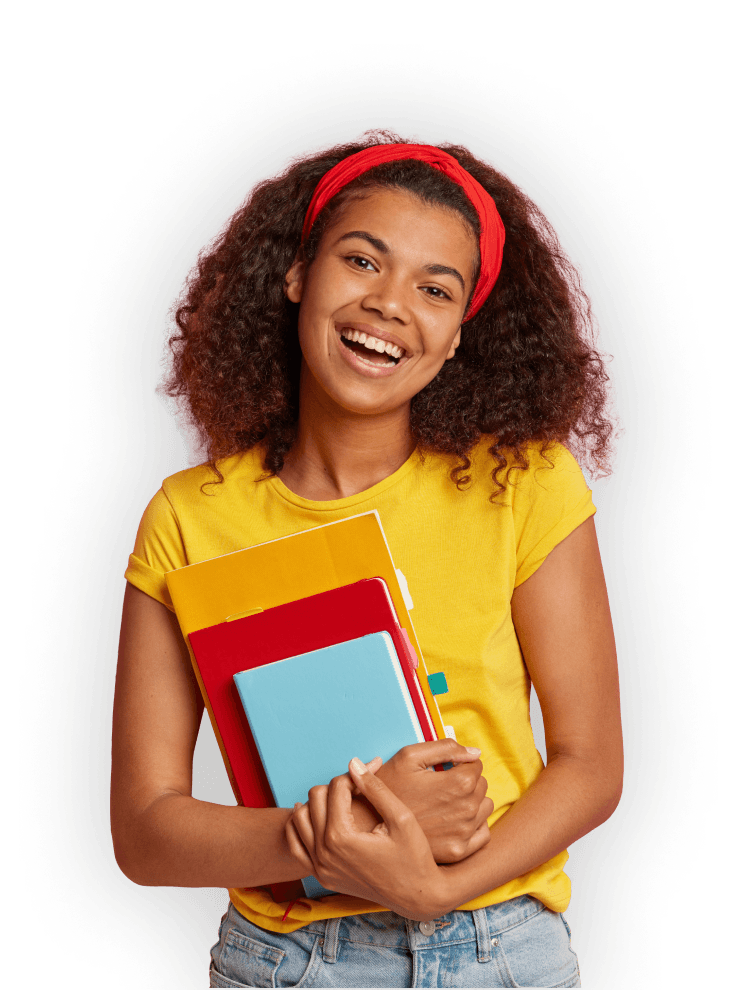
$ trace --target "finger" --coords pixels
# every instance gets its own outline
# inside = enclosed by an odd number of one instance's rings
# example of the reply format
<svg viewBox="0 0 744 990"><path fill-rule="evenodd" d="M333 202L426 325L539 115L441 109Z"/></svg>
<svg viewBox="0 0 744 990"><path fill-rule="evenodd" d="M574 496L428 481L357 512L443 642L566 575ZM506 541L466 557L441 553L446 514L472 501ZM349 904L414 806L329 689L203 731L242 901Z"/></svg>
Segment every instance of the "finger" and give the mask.
<svg viewBox="0 0 744 990"><path fill-rule="evenodd" d="M350 777L362 793L382 817L391 835L395 832L417 830L423 833L412 812L384 783L379 777L371 774L360 760L355 757L350 761L349 768Z"/></svg>
<svg viewBox="0 0 744 990"><path fill-rule="evenodd" d="M473 854L486 846L489 842L491 837L491 833L486 821L473 833L466 846L466 850L464 858Z"/></svg>
<svg viewBox="0 0 744 990"><path fill-rule="evenodd" d="M486 778L481 775L478 779L475 787L474 792L481 800L485 797L488 789L488 782Z"/></svg>
<svg viewBox="0 0 744 990"><path fill-rule="evenodd" d="M365 763L370 772L376 774L383 765L384 762L381 757L377 756L373 758L373 760ZM352 792L353 796L359 796L360 793L354 784Z"/></svg>
<svg viewBox="0 0 744 990"><path fill-rule="evenodd" d="M315 861L315 855L316 839L308 807L307 805L296 805L291 819L301 841L308 854L313 862Z"/></svg>
<svg viewBox="0 0 744 990"><path fill-rule="evenodd" d="M480 759L476 759L472 762L459 764L451 768L450 772L454 778L460 778L468 783L474 793L482 787L487 789L487 782L482 775L483 767L482 763Z"/></svg>
<svg viewBox="0 0 744 990"><path fill-rule="evenodd" d="M480 828L488 819L494 810L494 803L486 794L486 785L483 778L481 778L473 793L472 798L472 804L468 801L468 809L463 812L464 816L464 821L469 821L473 830ZM482 788L480 781L484 781Z"/></svg>
<svg viewBox="0 0 744 990"><path fill-rule="evenodd" d="M451 739L441 739L436 741L413 744L400 751L401 755L412 760L422 768L444 763L470 763L479 759L481 754L480 750L474 747L465 747Z"/></svg>
<svg viewBox="0 0 744 990"><path fill-rule="evenodd" d="M313 859L301 839L298 832L294 821L294 817L290 816L285 826L285 833L289 849L292 856L303 865L303 868L307 870L308 875L312 873L314 869Z"/></svg>
<svg viewBox="0 0 744 990"><path fill-rule="evenodd" d="M326 833L330 841L337 841L342 833L350 831L356 832L360 831L357 827L352 808L352 797L355 791L361 793L347 773L333 779L329 784L328 789L326 809L327 813L326 826ZM372 771L367 771L366 776L374 777Z"/></svg>
<svg viewBox="0 0 744 990"><path fill-rule="evenodd" d="M481 802L476 820L479 827L485 822L487 822L488 819L493 812L495 808L494 802L489 797L484 797Z"/></svg>
<svg viewBox="0 0 744 990"><path fill-rule="evenodd" d="M460 778L460 782L470 789L470 794L480 802L485 798L488 790L488 781L483 775L483 766L480 760L471 764L456 766L452 768L451 772Z"/></svg>
<svg viewBox="0 0 744 990"><path fill-rule="evenodd" d="M315 844L316 850L325 844L325 837L327 814L327 807L328 785L320 785L311 788L308 794L308 800L307 805L311 822L315 837Z"/></svg>

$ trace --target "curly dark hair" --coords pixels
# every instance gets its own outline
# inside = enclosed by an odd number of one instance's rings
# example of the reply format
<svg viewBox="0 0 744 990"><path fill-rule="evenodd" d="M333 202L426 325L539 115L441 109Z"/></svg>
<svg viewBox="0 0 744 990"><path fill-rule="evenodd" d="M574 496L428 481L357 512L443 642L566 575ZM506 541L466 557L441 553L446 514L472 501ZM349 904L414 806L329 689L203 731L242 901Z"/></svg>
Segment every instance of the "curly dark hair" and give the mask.
<svg viewBox="0 0 744 990"><path fill-rule="evenodd" d="M175 308L176 329L169 341L174 359L162 391L181 401L221 481L216 460L261 444L267 475L278 474L296 438L301 355L297 329L298 308L284 293L286 274L298 255L310 264L332 216L356 190L381 186L402 189L460 214L479 238L478 215L461 187L427 164L413 160L386 163L373 168L345 187L320 213L306 242L301 246L302 222L318 180L344 158L376 143L409 143L389 131L376 131L357 141L294 161L280 176L260 183L209 248L202 253ZM594 347L595 335L589 301L550 224L531 200L503 175L457 144L441 144L493 197L506 229L503 263L497 284L476 316L463 325L461 343L455 355L411 402L410 427L419 448L458 457L452 476L459 488L469 483L470 452L484 434L492 439L494 494L503 491L511 470L527 468L526 444L538 441L545 460L554 441L567 445L593 476L608 474L614 425L607 413L609 380L601 356Z"/></svg>

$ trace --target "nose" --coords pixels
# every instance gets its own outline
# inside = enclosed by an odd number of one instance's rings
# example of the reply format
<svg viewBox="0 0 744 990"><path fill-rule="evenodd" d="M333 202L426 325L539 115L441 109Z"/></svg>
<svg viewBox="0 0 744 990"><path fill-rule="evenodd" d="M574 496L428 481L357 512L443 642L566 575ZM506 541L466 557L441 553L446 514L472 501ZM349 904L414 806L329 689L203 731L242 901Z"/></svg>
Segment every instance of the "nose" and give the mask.
<svg viewBox="0 0 744 990"><path fill-rule="evenodd" d="M367 293L362 302L363 308L378 313L384 320L395 320L404 324L410 322L410 304L407 294L407 289L401 278L396 277L394 273L388 273L375 279L373 288Z"/></svg>

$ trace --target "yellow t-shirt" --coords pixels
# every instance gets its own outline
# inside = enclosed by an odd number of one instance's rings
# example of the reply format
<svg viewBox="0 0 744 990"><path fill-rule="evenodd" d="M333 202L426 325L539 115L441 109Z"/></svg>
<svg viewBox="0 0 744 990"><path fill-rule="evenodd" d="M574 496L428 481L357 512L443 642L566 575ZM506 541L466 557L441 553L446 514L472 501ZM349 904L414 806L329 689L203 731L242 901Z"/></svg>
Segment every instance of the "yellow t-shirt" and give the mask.
<svg viewBox="0 0 744 990"><path fill-rule="evenodd" d="M450 691L438 699L444 723L453 726L459 743L479 747L494 811L488 822L491 826L527 789L544 767L534 742L529 715L530 682L512 622L510 604L513 591L539 567L551 550L596 510L578 464L564 447L555 445L549 453L552 469L533 447L529 450L530 469L517 472L496 504L489 501L493 463L486 438L471 454L471 484L460 492L449 477L454 459L415 452L396 472L370 489L348 498L317 502L295 495L277 478L258 481L264 472L258 449L219 461L224 483L200 487L215 476L204 464L168 477L145 511L125 576L133 585L172 609L164 577L167 571L373 509L378 510L395 565L404 573L413 602L412 619L429 672L444 671ZM345 894L297 901L283 921L286 905L277 904L264 888L230 889L231 902L253 923L276 932L288 932L316 920L387 909ZM468 911L529 893L554 911L564 911L570 899L570 882L563 869L569 854L564 851L530 872L460 906Z"/></svg>

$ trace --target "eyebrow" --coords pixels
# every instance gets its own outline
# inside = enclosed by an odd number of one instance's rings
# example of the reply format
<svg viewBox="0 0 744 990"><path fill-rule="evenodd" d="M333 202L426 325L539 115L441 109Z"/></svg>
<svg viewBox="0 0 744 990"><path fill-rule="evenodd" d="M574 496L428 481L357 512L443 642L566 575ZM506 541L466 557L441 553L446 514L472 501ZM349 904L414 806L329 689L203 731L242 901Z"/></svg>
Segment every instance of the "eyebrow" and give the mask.
<svg viewBox="0 0 744 990"><path fill-rule="evenodd" d="M338 243L352 239L360 239L365 240L369 243L378 251L383 254L389 254L389 249L385 242L375 237L368 232L360 230L354 230L346 233L340 237ZM464 279L460 272L456 269L451 267L438 264L431 264L424 267L424 271L432 275L449 275L455 278L460 284L464 292L466 288Z"/></svg>

